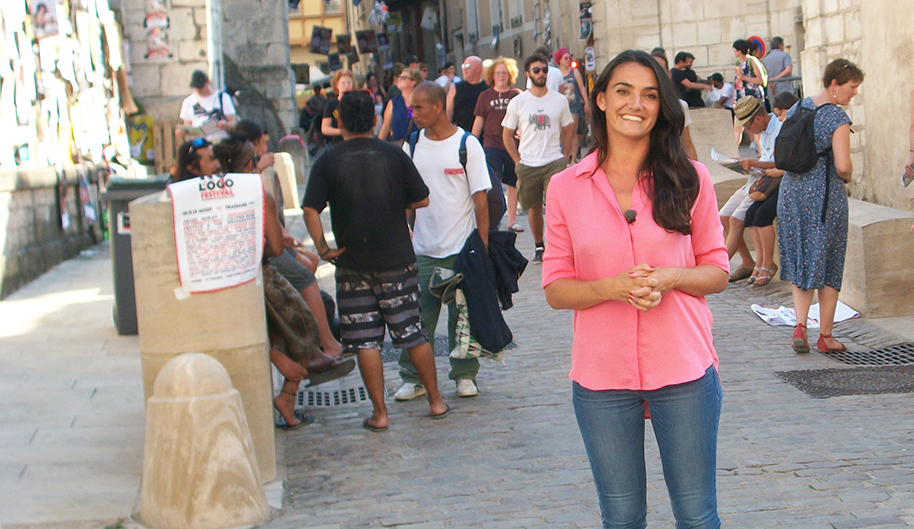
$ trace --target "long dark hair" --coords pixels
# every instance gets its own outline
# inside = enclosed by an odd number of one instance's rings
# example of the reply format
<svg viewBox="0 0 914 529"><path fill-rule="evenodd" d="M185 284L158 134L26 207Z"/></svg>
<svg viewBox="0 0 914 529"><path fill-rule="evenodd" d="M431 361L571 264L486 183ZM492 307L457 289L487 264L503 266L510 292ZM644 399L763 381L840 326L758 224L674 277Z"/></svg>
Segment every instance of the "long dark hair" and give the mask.
<svg viewBox="0 0 914 529"><path fill-rule="evenodd" d="M597 167L602 167L608 156L608 134L605 112L596 105L596 95L606 91L615 69L620 65L634 62L651 69L655 74L659 90L660 110L655 124L650 133L650 147L640 173L650 178L640 180L653 204L653 218L656 224L671 232L679 232L685 235L691 235L691 219L690 210L698 196L699 188L698 174L682 148L680 136L684 127L685 116L673 85L666 73L655 59L643 51L627 50L616 56L605 68L596 81L590 96L592 130L596 143L595 149L598 153Z"/></svg>

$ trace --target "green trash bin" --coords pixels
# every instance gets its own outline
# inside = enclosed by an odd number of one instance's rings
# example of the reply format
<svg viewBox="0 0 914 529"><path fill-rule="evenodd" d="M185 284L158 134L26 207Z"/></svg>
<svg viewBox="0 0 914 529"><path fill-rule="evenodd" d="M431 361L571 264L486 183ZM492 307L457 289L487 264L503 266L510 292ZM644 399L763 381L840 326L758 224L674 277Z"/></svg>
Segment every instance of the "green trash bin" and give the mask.
<svg viewBox="0 0 914 529"><path fill-rule="evenodd" d="M108 203L109 240L112 265L114 295L113 320L119 335L134 335L138 334L129 217L129 202L148 195L162 192L167 187L171 174L161 174L150 178L140 179L116 177L110 179L103 197Z"/></svg>

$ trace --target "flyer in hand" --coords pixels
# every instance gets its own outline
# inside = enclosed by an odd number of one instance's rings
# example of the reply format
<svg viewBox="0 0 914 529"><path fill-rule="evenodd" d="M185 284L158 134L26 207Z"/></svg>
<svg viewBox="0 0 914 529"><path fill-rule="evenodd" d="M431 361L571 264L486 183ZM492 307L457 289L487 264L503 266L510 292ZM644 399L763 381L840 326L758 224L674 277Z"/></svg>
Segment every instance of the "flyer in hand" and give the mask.
<svg viewBox="0 0 914 529"><path fill-rule="evenodd" d="M722 166L741 174L746 175L758 175L758 172L754 170L745 170L739 163L739 159L732 158L717 152L713 147L711 150L711 158Z"/></svg>
<svg viewBox="0 0 914 529"><path fill-rule="evenodd" d="M262 180L259 174L228 174L223 176L210 176L169 184L168 190L172 198L178 271L182 288L189 293L209 292L234 287L255 279L259 270L263 253L264 233L264 205Z"/></svg>

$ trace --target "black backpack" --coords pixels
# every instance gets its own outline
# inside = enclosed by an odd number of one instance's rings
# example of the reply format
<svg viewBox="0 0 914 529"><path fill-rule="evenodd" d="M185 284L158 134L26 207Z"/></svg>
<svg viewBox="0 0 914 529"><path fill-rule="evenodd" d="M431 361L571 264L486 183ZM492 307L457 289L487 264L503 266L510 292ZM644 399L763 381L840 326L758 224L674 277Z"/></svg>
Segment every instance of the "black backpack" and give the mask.
<svg viewBox="0 0 914 529"><path fill-rule="evenodd" d="M831 149L830 147L821 151L816 151L814 121L818 111L826 106L833 105L831 103L812 109L799 106L794 114L785 120L775 141L775 165L779 169L799 174L811 170L817 162L818 158L826 155Z"/></svg>
<svg viewBox="0 0 914 529"><path fill-rule="evenodd" d="M802 102L799 102L795 113L785 120L775 141L774 155L775 159L775 166L779 169L799 174L809 171L814 168L819 158L824 156L826 160L826 188L821 219L824 224L829 200L829 178L831 170L831 158L827 155L833 150L830 146L818 152L816 146L814 122L818 111L832 103L824 104L815 109L809 109L802 106Z"/></svg>
<svg viewBox="0 0 914 529"><path fill-rule="evenodd" d="M486 160L486 164L491 186L491 188L487 193L487 198L489 217L489 230L493 231L497 230L498 225L507 209L504 193L502 189L500 180L494 168ZM460 162L467 177L467 149L466 144L468 137L473 135L469 132L465 131L461 139L458 153ZM418 139L419 131L413 131L409 136L408 141L410 149L410 157L413 157L415 149Z"/></svg>

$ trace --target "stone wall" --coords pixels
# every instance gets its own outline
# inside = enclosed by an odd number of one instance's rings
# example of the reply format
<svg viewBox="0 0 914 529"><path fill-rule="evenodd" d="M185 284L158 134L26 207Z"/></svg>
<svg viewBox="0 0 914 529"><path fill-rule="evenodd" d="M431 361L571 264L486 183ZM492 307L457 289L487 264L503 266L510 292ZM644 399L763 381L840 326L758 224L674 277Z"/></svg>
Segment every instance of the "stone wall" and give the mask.
<svg viewBox="0 0 914 529"><path fill-rule="evenodd" d="M852 121L852 159L854 167L854 181L850 187L851 197L907 210L914 210L914 189L901 187L901 175L908 158L910 117L909 93L914 86L914 71L908 67L914 60L914 36L910 29L910 16L898 16L898 2L887 0L868 0L864 9L862 0L803 0L804 21L807 28L806 49L802 54L804 70L809 73L804 77L804 90L811 95L821 90L821 76L827 63L838 58L848 58L864 70L866 78L855 98L846 109Z"/></svg>
<svg viewBox="0 0 914 529"><path fill-rule="evenodd" d="M226 84L240 89L239 102L239 114L256 120L271 130L271 141L287 134L297 125L297 108L295 104L295 93L294 74L289 65L290 61L288 22L288 0L222 0L222 41L226 62Z"/></svg>
<svg viewBox="0 0 914 529"><path fill-rule="evenodd" d="M125 38L130 44L129 58L132 96L144 107L145 112L157 120L177 118L183 100L190 92L189 84L192 72L198 69L211 73L214 86L219 87L222 81L221 61L212 64L208 38L210 30L210 11L206 0L169 0L168 5L169 26L167 30L169 57L147 57L145 17L146 13L145 0L121 0Z"/></svg>
<svg viewBox="0 0 914 529"><path fill-rule="evenodd" d="M125 38L130 42L131 88L134 97L155 120L177 119L183 99L192 92L189 83L192 72L198 69L209 72L214 89L228 87L240 90L238 116L257 120L270 129L273 136L278 138L288 133L297 121L294 94L294 77L289 65L288 24L288 0L162 0L166 5L169 18L167 57L146 57L145 0L121 0L121 14L125 29Z"/></svg>
<svg viewBox="0 0 914 529"><path fill-rule="evenodd" d="M866 74L866 80L862 86L866 93L866 130L861 139L864 148L863 181L855 188L854 197L914 212L914 186L901 187L901 175L909 157L911 116L910 93L914 86L914 32L911 27L912 18L909 12L896 1L882 0L868 0L864 9L860 1L861 30L864 36L860 62Z"/></svg>
<svg viewBox="0 0 914 529"><path fill-rule="evenodd" d="M0 171L0 268L0 300L59 263L74 256L102 239L102 232L100 223L89 223L80 204L76 166L66 167L68 188L67 207L70 218L70 227L62 229L57 201L57 173L54 167L39 169L13 169ZM90 193L98 204L98 188L99 170L87 164L87 173L90 183ZM97 219L101 212L96 210Z"/></svg>
<svg viewBox="0 0 914 529"><path fill-rule="evenodd" d="M785 38L786 50L793 56L796 72L803 43L803 28L799 25L801 0L747 0L740 2L729 0L666 0L650 1L628 0L597 0L593 8L595 44L598 70L621 51L633 48L648 51L657 46L665 48L670 62L678 51L688 51L696 57L693 67L701 77L720 71L726 78L731 76L735 60L732 49L733 41L755 35L767 40L774 36Z"/></svg>

